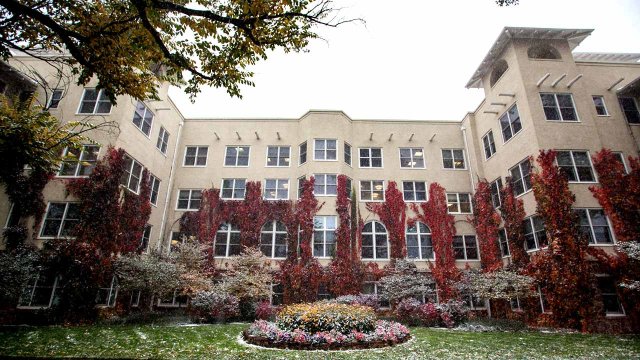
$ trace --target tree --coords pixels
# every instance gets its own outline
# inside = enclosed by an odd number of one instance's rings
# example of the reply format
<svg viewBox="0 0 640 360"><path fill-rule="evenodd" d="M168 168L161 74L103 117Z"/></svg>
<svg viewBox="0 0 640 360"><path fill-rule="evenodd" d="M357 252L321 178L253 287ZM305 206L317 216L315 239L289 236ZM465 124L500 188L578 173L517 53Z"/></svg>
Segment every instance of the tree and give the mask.
<svg viewBox="0 0 640 360"><path fill-rule="evenodd" d="M40 259L40 253L33 247L21 246L14 249L0 252L0 276L3 280L0 284L0 304L14 307L18 300L25 285L30 278L37 274L40 269L38 263Z"/></svg>
<svg viewBox="0 0 640 360"><path fill-rule="evenodd" d="M366 203L367 209L378 216L381 222L386 226L389 236L390 250L390 257L392 262L398 259L402 259L406 258L407 254L405 235L406 213L406 203L404 202L403 195L398 189L395 181L390 181L385 192L385 201L381 203Z"/></svg>
<svg viewBox="0 0 640 360"><path fill-rule="evenodd" d="M502 202L500 210L508 240L508 244L511 256L511 263L518 269L523 270L529 262L529 257L525 249L525 238L522 228L522 224L526 215L522 199L516 197L509 178L506 178L506 184L500 191Z"/></svg>
<svg viewBox="0 0 640 360"><path fill-rule="evenodd" d="M474 215L470 220L474 225L478 239L481 258L481 264L484 271L489 272L496 270L503 266L498 245L498 233L500 222L500 218L493 205L491 194L490 185L485 181L480 181L477 186L473 199L473 205Z"/></svg>
<svg viewBox="0 0 640 360"><path fill-rule="evenodd" d="M380 280L381 292L381 297L389 302L393 305L397 304L400 300L407 298L415 298L424 295L428 297L435 295L435 282L425 274L418 271L414 261L399 259L391 266L385 268L385 273Z"/></svg>
<svg viewBox="0 0 640 360"><path fill-rule="evenodd" d="M1 0L0 5L0 57L8 59L11 50L19 50L44 60L64 62L72 66L80 84L85 85L95 76L99 81L99 87L105 89L113 101L117 95L128 94L137 99L153 98L157 96L155 80L168 80L175 84L187 83L186 92L194 96L202 85L224 87L231 96L240 96L239 85L254 85L250 80L253 74L247 67L267 58L268 51L278 50L299 52L306 48L310 40L318 38L314 28L318 25L334 27L353 20L344 20L337 17L337 11L330 0L311 1L258 0L254 1L235 0L225 1L204 0L193 2L178 0ZM66 56L44 57L39 55L42 51L66 53Z"/></svg>
<svg viewBox="0 0 640 360"><path fill-rule="evenodd" d="M517 297L524 298L532 296L533 292L532 290L535 286L535 279L529 276L520 274L514 271L507 269L501 269L491 272L482 272L475 270L468 270L463 273L459 286L459 290L464 293L473 294L481 298L487 299L506 300L510 300Z"/></svg>

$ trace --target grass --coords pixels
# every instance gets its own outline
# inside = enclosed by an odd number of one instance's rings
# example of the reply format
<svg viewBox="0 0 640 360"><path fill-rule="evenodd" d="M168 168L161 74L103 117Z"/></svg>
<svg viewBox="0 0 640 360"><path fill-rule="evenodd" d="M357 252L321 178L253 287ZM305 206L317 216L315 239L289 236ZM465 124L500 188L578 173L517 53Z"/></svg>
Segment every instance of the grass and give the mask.
<svg viewBox="0 0 640 360"><path fill-rule="evenodd" d="M478 359L504 358L513 359L543 358L548 359L578 358L583 359L621 359L640 358L640 336L622 336L521 332L508 333L500 332L476 333L438 329L412 328L411 333L414 338L407 343L392 348L346 352L316 352L267 350L244 346L237 342L237 336L248 324L194 326L140 325L53 327L0 327L0 357L8 356L39 357L150 358L267 359Z"/></svg>

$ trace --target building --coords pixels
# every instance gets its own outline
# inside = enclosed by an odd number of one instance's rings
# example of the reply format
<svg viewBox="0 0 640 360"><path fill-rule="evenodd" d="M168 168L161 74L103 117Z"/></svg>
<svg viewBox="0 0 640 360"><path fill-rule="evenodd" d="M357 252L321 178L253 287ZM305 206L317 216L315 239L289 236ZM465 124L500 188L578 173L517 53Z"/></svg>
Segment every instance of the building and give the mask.
<svg viewBox="0 0 640 360"><path fill-rule="evenodd" d="M365 208L366 202L383 200L387 182L397 181L407 202L426 201L428 184L437 182L446 188L450 212L456 216L457 237L454 242L459 266L479 267L479 253L473 227L467 220L471 212L471 195L478 179L490 180L494 189L509 176L524 203L528 218L523 225L527 234L527 250L533 252L545 246L546 236L543 223L535 215L535 201L531 192L529 156L537 154L540 149L558 149L558 163L569 175L585 231L590 234L593 246L612 248L616 236L588 187L598 181L589 157L605 146L619 153L621 161L640 154L640 54L580 53L571 52L593 31L588 29L547 29L506 27L467 84L467 88L484 88L486 100L461 120L423 121L351 119L341 111L310 111L297 119L185 119L166 94L166 86L161 87L161 102L138 102L122 96L114 107L94 88L73 86L50 93L48 101L56 103L52 110L63 122L91 115L107 118L119 123L119 134L95 134L101 148L87 147L80 156L94 162L108 145L124 148L130 157L130 170L124 186L136 192L143 166L154 175L152 201L154 207L145 236L150 247L168 251L179 235L178 221L185 212L198 210L202 188L220 187L223 199L242 199L246 181L261 181L266 199L297 199L299 178L312 176L316 177L316 196L326 203L318 215L317 228L321 241L314 245L314 254L327 264L332 254L332 233L338 223L335 210L336 174L345 174L352 180L365 222L362 259L385 264L388 260L388 246L374 246L385 242L386 231ZM65 198L61 179L84 175L88 170L78 163L63 165L60 174L46 189L48 211L33 241L39 245L48 238L59 236L65 222L73 221L68 215L72 200ZM432 257L428 229L419 226L407 232L409 255L423 269ZM268 222L262 230L273 242L263 244L264 253L275 259L284 258L279 227ZM216 247L218 257L223 258L237 252L233 225L219 231ZM53 74L43 62L16 55L9 66L24 72L31 68L53 80ZM10 219L10 204L4 201L0 203L0 219ZM510 253L503 232L501 247L506 262ZM501 197L495 190L494 203L499 206Z"/></svg>

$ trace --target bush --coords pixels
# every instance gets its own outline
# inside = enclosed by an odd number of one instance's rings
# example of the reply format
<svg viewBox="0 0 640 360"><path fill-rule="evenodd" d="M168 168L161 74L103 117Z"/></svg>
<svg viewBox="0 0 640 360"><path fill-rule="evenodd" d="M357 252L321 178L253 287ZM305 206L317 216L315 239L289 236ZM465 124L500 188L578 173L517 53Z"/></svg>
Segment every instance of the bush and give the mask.
<svg viewBox="0 0 640 360"><path fill-rule="evenodd" d="M271 305L269 301L261 301L256 307L255 314L255 318L259 320L268 320L275 316L276 309Z"/></svg>
<svg viewBox="0 0 640 360"><path fill-rule="evenodd" d="M463 303L459 301L451 300L446 303L436 305L432 303L428 303L422 304L417 300L413 298L405 298L399 302L394 311L395 317L404 324L413 325L418 325L432 327L442 326L450 328L462 322L466 321L467 317L467 311Z"/></svg>
<svg viewBox="0 0 640 360"><path fill-rule="evenodd" d="M483 318L479 318L470 321L457 327L456 329L475 332L485 332L489 331L493 332L498 331L512 332L519 331L524 331L528 329L525 323L521 321L509 319Z"/></svg>
<svg viewBox="0 0 640 360"><path fill-rule="evenodd" d="M239 303L238 299L234 296L218 292L205 291L196 293L192 300L190 309L192 314L196 316L201 321L211 322L212 321L223 322L228 319L236 317L240 314Z"/></svg>
<svg viewBox="0 0 640 360"><path fill-rule="evenodd" d="M406 324L411 325L415 325L419 324L420 320L419 310L421 305L419 301L413 298L405 298L399 302L395 309L394 314L397 318L397 319Z"/></svg>
<svg viewBox="0 0 640 360"><path fill-rule="evenodd" d="M377 296L373 294L361 294L357 295L346 295L338 297L332 301L340 304L355 305L359 305L371 307L375 310L377 310L379 306L379 301Z"/></svg>
<svg viewBox="0 0 640 360"><path fill-rule="evenodd" d="M440 318L440 314L439 314L437 306L435 304L428 302L428 303L420 305L418 309L418 314L420 322L422 326L433 327L438 326Z"/></svg>
<svg viewBox="0 0 640 360"><path fill-rule="evenodd" d="M276 318L276 324L281 330L293 331L297 329L308 333L325 332L329 332L334 331L343 334L351 333L353 331L368 332L374 329L376 318L375 313L373 309L365 306L340 304L333 302L318 302L309 304L297 304L284 307L278 314Z"/></svg>
<svg viewBox="0 0 640 360"><path fill-rule="evenodd" d="M466 321L467 317L467 309L464 303L460 301L454 300L449 300L448 302L437 305L437 307L441 315L443 322L446 327L452 327L456 324ZM447 321L444 320L447 319Z"/></svg>

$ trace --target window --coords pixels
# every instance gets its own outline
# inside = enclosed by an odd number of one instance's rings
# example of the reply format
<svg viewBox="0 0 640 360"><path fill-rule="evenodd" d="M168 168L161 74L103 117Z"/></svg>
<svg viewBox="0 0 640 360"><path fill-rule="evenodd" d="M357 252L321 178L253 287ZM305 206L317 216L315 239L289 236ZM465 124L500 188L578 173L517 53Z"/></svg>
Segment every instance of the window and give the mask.
<svg viewBox="0 0 640 360"><path fill-rule="evenodd" d="M283 304L283 300L284 290L283 286L280 284L272 284L271 287L271 296L270 298L272 307L273 306L278 306Z"/></svg>
<svg viewBox="0 0 640 360"><path fill-rule="evenodd" d="M462 299L465 305L471 310L482 310L486 309L486 300L479 297L475 295L463 295L463 299Z"/></svg>
<svg viewBox="0 0 640 360"><path fill-rule="evenodd" d="M267 146L267 160L266 167L288 167L290 164L290 146ZM248 157L248 151L246 156ZM247 162L248 165L248 158Z"/></svg>
<svg viewBox="0 0 640 360"><path fill-rule="evenodd" d="M16 214L20 211L15 210L16 205L12 203L11 204L9 210L6 220L4 229L11 227L19 225L19 221L20 219L18 215Z"/></svg>
<svg viewBox="0 0 640 360"><path fill-rule="evenodd" d="M79 203L59 202L60 203L52 202L48 204L48 205L40 233L41 238L73 237L74 235L75 228L78 224L80 219L79 207Z"/></svg>
<svg viewBox="0 0 640 360"><path fill-rule="evenodd" d="M510 256L510 252L506 230L506 229L502 228L504 229L499 229L498 233L498 237L501 254L502 257L505 257Z"/></svg>
<svg viewBox="0 0 640 360"><path fill-rule="evenodd" d="M596 112L598 116L609 116L608 111L605 104L604 97L602 96L592 96Z"/></svg>
<svg viewBox="0 0 640 360"><path fill-rule="evenodd" d="M530 47L527 51L527 54L530 59L546 59L557 60L561 59L560 53L557 49L552 46L548 44L539 44Z"/></svg>
<svg viewBox="0 0 640 360"><path fill-rule="evenodd" d="M135 109L132 122L135 126L147 136L149 136L151 129L154 115L146 105L142 102L138 101Z"/></svg>
<svg viewBox="0 0 640 360"><path fill-rule="evenodd" d="M58 283L58 276L54 276L41 273L29 280L27 284L23 289L18 302L18 308L47 308L52 306L57 301L56 290Z"/></svg>
<svg viewBox="0 0 640 360"><path fill-rule="evenodd" d="M307 143L306 141L299 145L299 164L301 165L307 162Z"/></svg>
<svg viewBox="0 0 640 360"><path fill-rule="evenodd" d="M264 199L269 200L289 200L289 179L266 179L265 182Z"/></svg>
<svg viewBox="0 0 640 360"><path fill-rule="evenodd" d="M621 164L623 168L625 173L628 173L628 170L626 164L624 160L624 156L622 152L613 152L613 154L617 161Z"/></svg>
<svg viewBox="0 0 640 360"><path fill-rule="evenodd" d="M360 182L360 201L384 201L384 180L365 180Z"/></svg>
<svg viewBox="0 0 640 360"><path fill-rule="evenodd" d="M416 222L415 225L407 228L406 233L407 254L409 259L424 259L433 260L434 258L433 246L432 242L431 231L427 225L421 222Z"/></svg>
<svg viewBox="0 0 640 360"><path fill-rule="evenodd" d="M246 183L246 179L235 178L237 179L223 179L221 193L221 197L224 199L229 199L233 200L244 199L245 195Z"/></svg>
<svg viewBox="0 0 640 360"><path fill-rule="evenodd" d="M619 102L626 119L628 123L633 124L640 124L640 111L638 110L638 106L634 98L628 97L619 97Z"/></svg>
<svg viewBox="0 0 640 360"><path fill-rule="evenodd" d="M84 91L79 108L78 113L81 114L109 114L111 110L112 105L105 91L92 88L85 88Z"/></svg>
<svg viewBox="0 0 640 360"><path fill-rule="evenodd" d="M109 287L99 288L96 297L96 306L105 307L114 307L115 305L119 287L118 288L118 283L117 279L114 275L110 280Z"/></svg>
<svg viewBox="0 0 640 360"><path fill-rule="evenodd" d="M508 64L504 59L500 59L496 61L495 61L493 69L491 73L490 80L490 85L492 88L495 84L502 76L508 69Z"/></svg>
<svg viewBox="0 0 640 360"><path fill-rule="evenodd" d="M625 315L624 310L620 302L617 292L615 283L611 277L607 276L598 276L597 279L598 283L598 287L601 293L603 304L604 310L606 315Z"/></svg>
<svg viewBox="0 0 640 360"><path fill-rule="evenodd" d="M207 146L187 146L186 148L184 161L183 166L206 166L207 162L208 148Z"/></svg>
<svg viewBox="0 0 640 360"><path fill-rule="evenodd" d="M336 224L337 220L336 216L314 216L314 223L313 246L313 255L316 257L333 257L335 254L335 238Z"/></svg>
<svg viewBox="0 0 640 360"><path fill-rule="evenodd" d="M148 224L146 224L144 229L139 248L142 252L146 252L148 250L149 242L151 234L152 226Z"/></svg>
<svg viewBox="0 0 640 360"><path fill-rule="evenodd" d="M403 197L405 201L419 202L427 200L426 182L422 181L403 181Z"/></svg>
<svg viewBox="0 0 640 360"><path fill-rule="evenodd" d="M141 290L131 291L130 301L130 305L132 308L136 308L140 306Z"/></svg>
<svg viewBox="0 0 640 360"><path fill-rule="evenodd" d="M164 127L161 127L158 136L156 147L161 153L166 155L167 150L168 146L169 134ZM206 160L205 158L205 162L206 164Z"/></svg>
<svg viewBox="0 0 640 360"><path fill-rule="evenodd" d="M449 213L458 214L462 214L471 213L471 195L468 193L447 193L447 205Z"/></svg>
<svg viewBox="0 0 640 360"><path fill-rule="evenodd" d="M238 167L245 167L249 165L249 160L250 146L227 146L226 149L225 162L225 166Z"/></svg>
<svg viewBox="0 0 640 360"><path fill-rule="evenodd" d="M158 196L159 192L160 180L156 177L154 175L150 175L150 200L151 204L156 205L157 205Z"/></svg>
<svg viewBox="0 0 640 360"><path fill-rule="evenodd" d="M350 166L352 165L352 159L351 161L352 155L351 156L352 149L351 145L345 142L344 145L344 162Z"/></svg>
<svg viewBox="0 0 640 360"><path fill-rule="evenodd" d="M482 139L484 147L485 157L485 159L489 159L496 152L496 148L494 139L492 131L489 131Z"/></svg>
<svg viewBox="0 0 640 360"><path fill-rule="evenodd" d="M528 159L526 159L517 165L510 169L511 179L511 184L514 192L516 196L524 193L532 189L531 176L531 165Z"/></svg>
<svg viewBox="0 0 640 360"><path fill-rule="evenodd" d="M335 161L337 158L337 141L334 139L315 139L314 144L314 160L329 161Z"/></svg>
<svg viewBox="0 0 640 360"><path fill-rule="evenodd" d="M464 235L462 236L454 236L453 241L453 247L456 260L478 260L478 251L476 239L476 235Z"/></svg>
<svg viewBox="0 0 640 360"><path fill-rule="evenodd" d="M380 285L376 282L363 282L361 293L364 294L372 295L376 295L380 306L380 308L389 308L390 306L389 302L382 297L381 290L382 290Z"/></svg>
<svg viewBox="0 0 640 360"><path fill-rule="evenodd" d="M157 307L169 307L178 308L187 306L189 300L188 296L184 295L180 295L180 293L177 289L172 292L158 299Z"/></svg>
<svg viewBox="0 0 640 360"><path fill-rule="evenodd" d="M61 89L54 89L52 93L48 103L47 108L52 109L58 108L58 107L63 95L63 90Z"/></svg>
<svg viewBox="0 0 640 360"><path fill-rule="evenodd" d="M528 251L538 250L547 246L548 242L546 230L544 224L544 222L541 217L536 215L525 219L523 222L523 230L525 238L525 249Z"/></svg>
<svg viewBox="0 0 640 360"><path fill-rule="evenodd" d="M80 177L89 176L95 167L97 160L100 147L96 145L83 145L81 149L65 148L62 155L62 162L57 176L72 177Z"/></svg>
<svg viewBox="0 0 640 360"><path fill-rule="evenodd" d="M388 238L386 229L384 225L377 221L371 221L364 225L362 235L362 259L388 259Z"/></svg>
<svg viewBox="0 0 640 360"><path fill-rule="evenodd" d="M172 231L171 234L170 248L170 252L174 252L178 251L180 247L186 240L186 235L179 231Z"/></svg>
<svg viewBox="0 0 640 360"><path fill-rule="evenodd" d="M462 149L442 149L443 167L446 169L466 169L465 163L464 154Z"/></svg>
<svg viewBox="0 0 640 360"><path fill-rule="evenodd" d="M613 235L607 218L602 209L575 209L574 211L577 213L582 233L589 238L589 244L613 244Z"/></svg>
<svg viewBox="0 0 640 360"><path fill-rule="evenodd" d="M318 300L328 300L332 298L332 296L327 287L326 284L321 283L318 288L317 299Z"/></svg>
<svg viewBox="0 0 640 360"><path fill-rule="evenodd" d="M144 168L141 164L127 155L125 155L124 162L124 172L120 181L120 184L124 186L128 189L135 193L138 192L143 170Z"/></svg>
<svg viewBox="0 0 640 360"><path fill-rule="evenodd" d="M333 174L314 174L315 181L314 188L314 195L319 196L335 196L337 193L337 175Z"/></svg>
<svg viewBox="0 0 640 360"><path fill-rule="evenodd" d="M522 311L523 309L520 298L519 297L515 297L515 298L510 299L510 306L512 311Z"/></svg>
<svg viewBox="0 0 640 360"><path fill-rule="evenodd" d="M551 313L550 307L548 303L546 294L541 289L539 285L538 287L538 293L540 304L541 309L540 307L542 313Z"/></svg>
<svg viewBox="0 0 640 360"><path fill-rule="evenodd" d="M302 176L298 178L298 183L297 181L298 187L298 189L297 198L300 199L302 194L304 182L306 181L306 177L304 176Z"/></svg>
<svg viewBox="0 0 640 360"><path fill-rule="evenodd" d="M200 207L202 195L202 190L198 189L191 189L187 190L179 190L179 193L177 205L177 210L198 210Z"/></svg>
<svg viewBox="0 0 640 360"><path fill-rule="evenodd" d="M215 241L215 256L227 257L237 255L239 255L241 251L240 238L240 231L238 227L228 223L224 223L220 225L220 226L216 234Z"/></svg>
<svg viewBox="0 0 640 360"><path fill-rule="evenodd" d="M511 108L500 117L499 120L503 137L503 142L507 142L509 140L521 130L522 126L517 106L515 103Z"/></svg>
<svg viewBox="0 0 640 360"><path fill-rule="evenodd" d="M359 148L359 164L361 168L383 168L382 155L382 148Z"/></svg>
<svg viewBox="0 0 640 360"><path fill-rule="evenodd" d="M425 168L425 164L424 153L423 148L400 148L400 162L401 168Z"/></svg>
<svg viewBox="0 0 640 360"><path fill-rule="evenodd" d="M594 182L595 178L589 155L587 151L557 151L557 163L560 169L571 182Z"/></svg>
<svg viewBox="0 0 640 360"><path fill-rule="evenodd" d="M490 186L491 197L493 206L497 209L501 206L501 196L500 192L503 186L501 178L498 178L491 183Z"/></svg>
<svg viewBox="0 0 640 360"><path fill-rule="evenodd" d="M578 121L578 118L571 94L541 93L540 95L546 120L555 121Z"/></svg>
<svg viewBox="0 0 640 360"><path fill-rule="evenodd" d="M260 249L265 256L272 258L285 258L287 254L287 229L280 221L270 221L263 226L261 232L261 236Z"/></svg>

